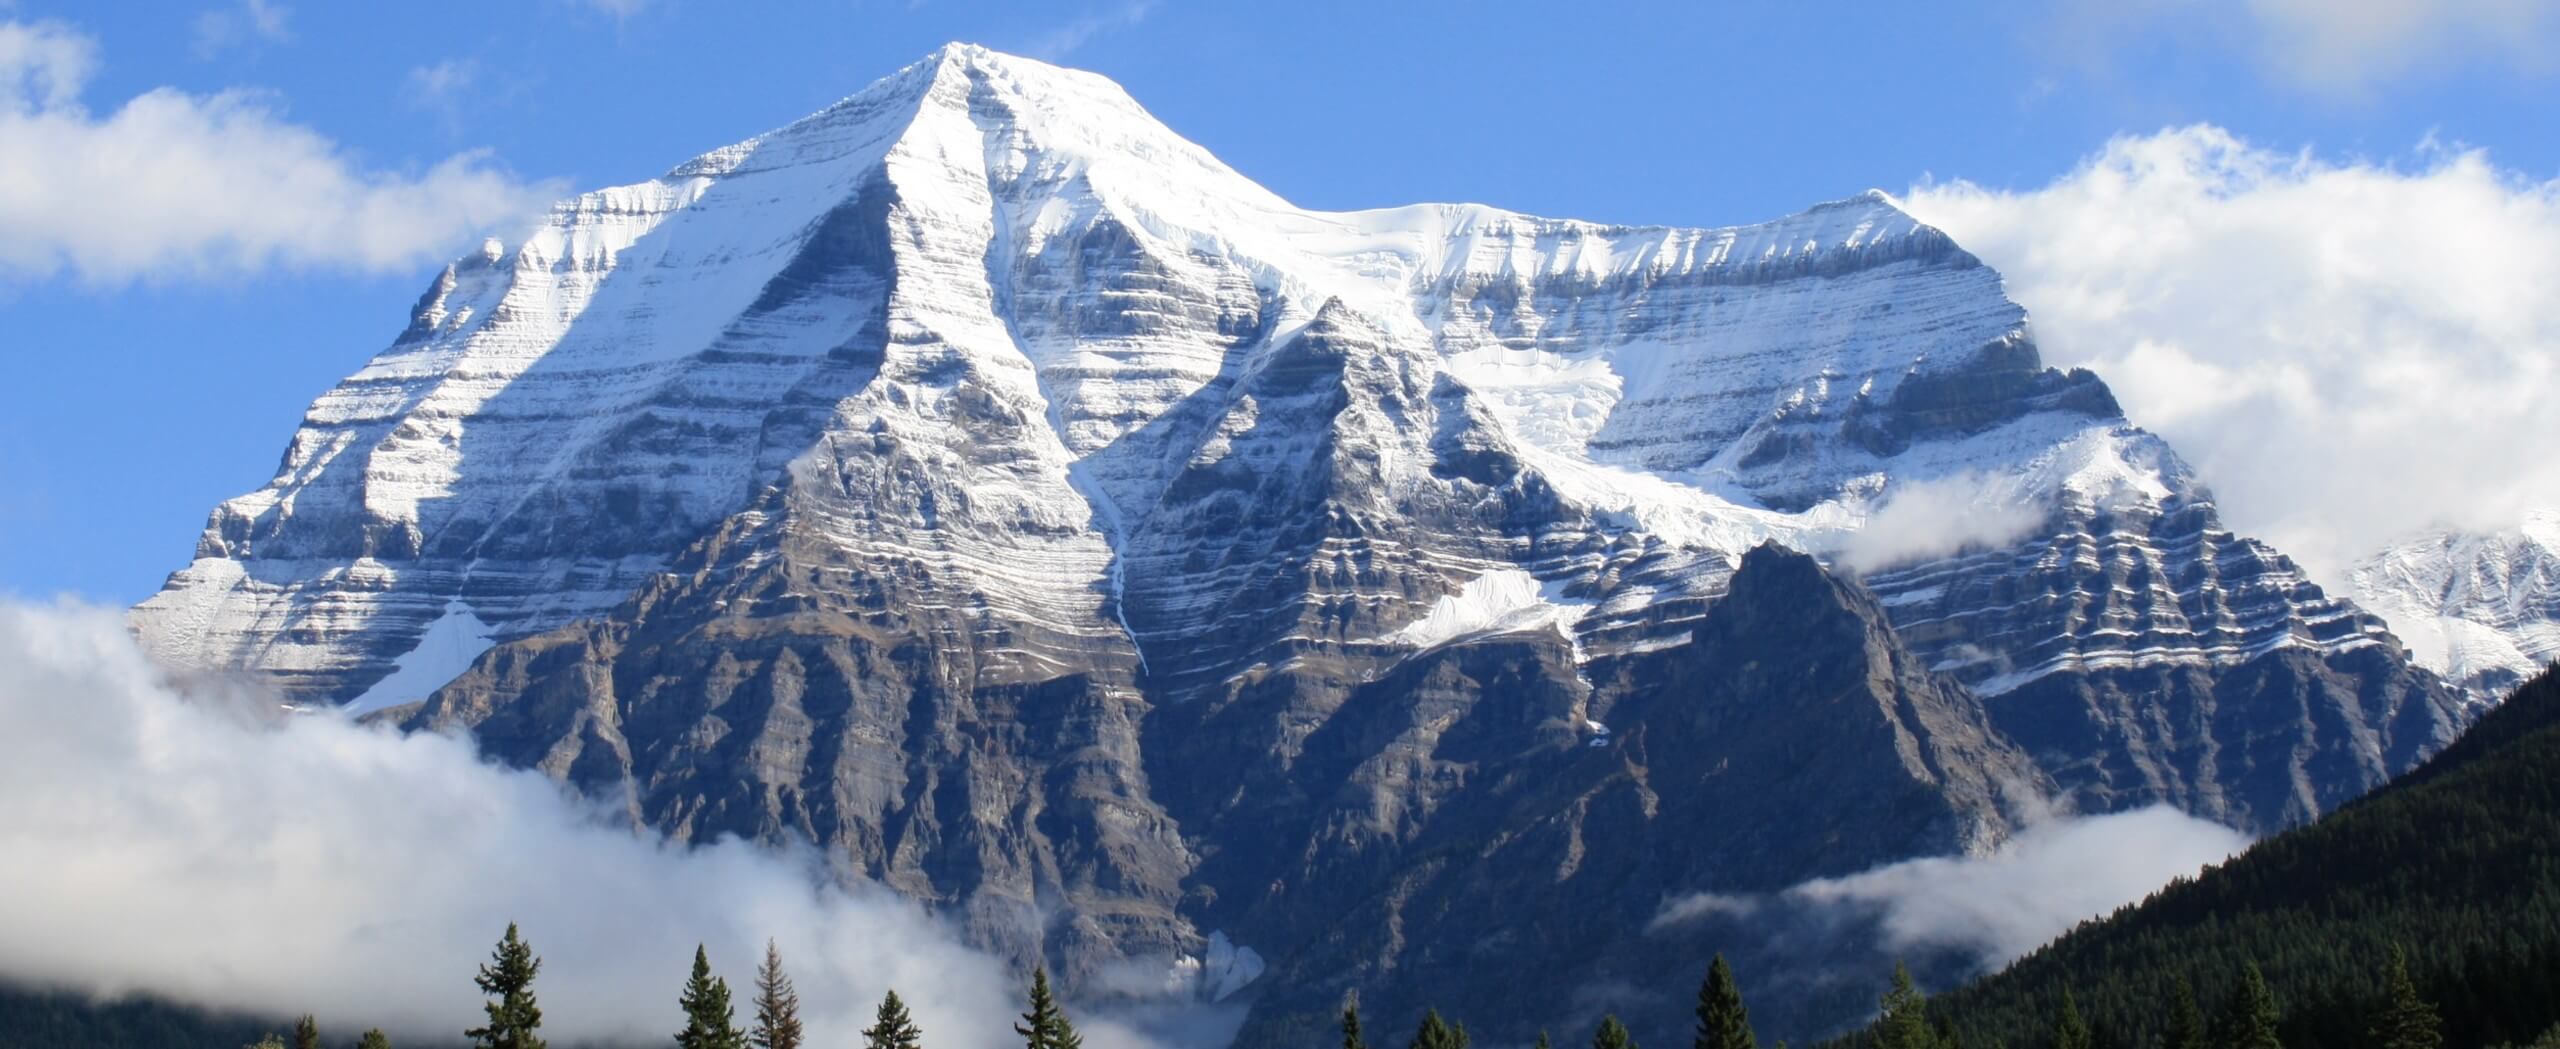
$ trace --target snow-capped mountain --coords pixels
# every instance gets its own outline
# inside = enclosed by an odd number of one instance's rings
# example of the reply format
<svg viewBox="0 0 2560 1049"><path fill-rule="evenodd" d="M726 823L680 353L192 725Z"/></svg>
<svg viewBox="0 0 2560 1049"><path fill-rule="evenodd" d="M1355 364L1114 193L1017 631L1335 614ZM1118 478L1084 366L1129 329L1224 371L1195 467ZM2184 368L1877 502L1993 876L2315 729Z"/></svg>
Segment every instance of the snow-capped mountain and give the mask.
<svg viewBox="0 0 2560 1049"><path fill-rule="evenodd" d="M853 869L959 914L981 941L1088 976L1151 957L1194 966L1221 930L1288 979L1253 1007L1266 1035L1355 981L1372 1000L1399 1004L1492 918L1474 892L1537 887L1560 911L1535 958L1688 965L1638 932L1663 893L1769 889L1925 852L1989 847L2046 794L2092 809L2162 801L2255 829L2310 817L2410 765L2456 728L2459 699L2369 615L2310 584L2280 553L2221 528L2210 496L2161 440L2127 422L2097 376L2046 370L1998 275L1878 192L1726 230L1605 226L1456 204L1332 214L1293 207L1174 134L1104 79L956 44L794 125L558 206L543 227L468 255L435 279L395 344L314 404L272 483L215 509L193 562L134 614L144 639L177 664L262 670L300 700L397 707L408 724L471 728L490 752L592 790L675 835L804 836L849 856ZM1384 939L1328 930L1340 913L1375 913ZM1794 789L1744 789L1732 767ZM1502 866L1461 876L1451 854Z"/></svg>
<svg viewBox="0 0 2560 1049"><path fill-rule="evenodd" d="M2560 509L2530 512L2518 529L2493 532L2433 531L2408 538L2357 563L2350 578L2357 598L2384 618L2407 645L2411 658L2462 685L2475 702L2487 703L2560 658Z"/></svg>

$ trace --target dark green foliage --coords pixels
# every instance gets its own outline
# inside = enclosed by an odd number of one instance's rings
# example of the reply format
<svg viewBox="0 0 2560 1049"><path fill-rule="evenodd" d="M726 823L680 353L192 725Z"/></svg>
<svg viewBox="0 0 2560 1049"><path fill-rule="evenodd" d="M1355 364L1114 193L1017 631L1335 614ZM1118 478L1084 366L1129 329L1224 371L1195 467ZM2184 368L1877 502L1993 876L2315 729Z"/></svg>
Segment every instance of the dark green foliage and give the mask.
<svg viewBox="0 0 2560 1049"><path fill-rule="evenodd" d="M2093 1033L2079 1010L2072 992L2066 987L2062 992L2060 1010L2055 1023L2053 1038L2053 1049L2093 1049Z"/></svg>
<svg viewBox="0 0 2560 1049"><path fill-rule="evenodd" d="M2560 1022L2560 828L2560 673L2546 673L2523 686L2423 767L2312 824L2263 840L2242 856L2161 889L2142 904L2079 928L1997 973L1930 1002L1975 1049L2038 1047L2049 1036L2063 987L2070 986L2099 1041L2119 1049L2182 1048L2168 1039L2176 1022L2178 984L2188 982L2203 1014L2221 1016L2240 987L2243 964L2256 962L2272 999L2283 1007L2275 1038L2288 1049L2369 1049L2375 1018L2390 1002L2385 959L2394 944L2406 944L2409 985L2440 1015L2443 1046L2523 1044Z"/></svg>
<svg viewBox="0 0 2560 1049"><path fill-rule="evenodd" d="M875 1015L875 1024L863 1031L865 1049L919 1049L921 1034L920 1030L913 1022L905 1005L894 989L887 991Z"/></svg>
<svg viewBox="0 0 2560 1049"><path fill-rule="evenodd" d="M1552 1049L1552 1044L1547 1031L1542 1028L1539 1032L1537 1040L1533 1049Z"/></svg>
<svg viewBox="0 0 2560 1049"><path fill-rule="evenodd" d="M1916 987L1906 964L1897 962L1893 972L1891 986L1880 999L1880 1015L1875 1030L1878 1049L1939 1049L1939 1037L1929 1023L1926 1001Z"/></svg>
<svg viewBox="0 0 2560 1049"><path fill-rule="evenodd" d="M2170 1003L2165 1014L2161 1049L2208 1049L2208 1029L2191 983L2182 975L2175 980Z"/></svg>
<svg viewBox="0 0 2560 1049"><path fill-rule="evenodd" d="M366 1030L360 1037L357 1044L357 1049L391 1049L391 1044L384 1032L377 1028Z"/></svg>
<svg viewBox="0 0 2560 1049"><path fill-rule="evenodd" d="M686 1017L686 1025L674 1036L678 1049L746 1049L746 1036L733 1025L734 1013L729 988L724 979L712 976L705 949L699 944L691 973L680 997L680 1005Z"/></svg>
<svg viewBox="0 0 2560 1049"><path fill-rule="evenodd" d="M543 1018L530 987L542 964L519 934L516 924L511 922L493 953L492 963L481 965L474 982L491 1000L484 1005L488 1024L465 1031L475 1049L546 1049L546 1044L537 1034Z"/></svg>
<svg viewBox="0 0 2560 1049"><path fill-rule="evenodd" d="M757 973L756 1023L749 1040L759 1049L800 1049L803 1041L802 1025L798 1016L799 1000L788 976L783 970L777 947L769 940L765 958Z"/></svg>
<svg viewBox="0 0 2560 1049"><path fill-rule="evenodd" d="M1429 1009L1410 1044L1410 1049L1467 1049L1468 1037L1463 1026L1450 1026L1435 1009Z"/></svg>
<svg viewBox="0 0 2560 1049"><path fill-rule="evenodd" d="M1341 1019L1342 1049L1368 1049L1362 1038L1356 994L1346 999Z"/></svg>
<svg viewBox="0 0 2560 1049"><path fill-rule="evenodd" d="M1081 1039L1051 993L1045 968L1036 968L1029 999L1030 1008L1015 1027L1016 1033L1026 1038L1026 1049L1081 1049Z"/></svg>
<svg viewBox="0 0 2560 1049"><path fill-rule="evenodd" d="M260 1040L243 1048L245 1049L288 1049L282 1036L270 1033Z"/></svg>
<svg viewBox="0 0 2560 1049"><path fill-rule="evenodd" d="M134 1049L200 1049L251 1044L276 1027L274 1019L218 1014L153 999L96 1002L80 994L30 991L0 986L0 1046L113 1046Z"/></svg>
<svg viewBox="0 0 2560 1049"><path fill-rule="evenodd" d="M1595 1032L1592 1043L1593 1049L1638 1049L1628 1030L1614 1014L1605 1015Z"/></svg>
<svg viewBox="0 0 2560 1049"><path fill-rule="evenodd" d="M320 1038L315 1017L307 1013L299 1017L295 1023L292 1038L292 1049L320 1049Z"/></svg>
<svg viewBox="0 0 2560 1049"><path fill-rule="evenodd" d="M2227 997L2211 1028L2211 1041L2220 1049L2284 1049L2277 1029L2281 1016L2281 1010L2259 967L2252 961L2244 965L2234 990Z"/></svg>
<svg viewBox="0 0 2560 1049"><path fill-rule="evenodd" d="M1699 991L1697 1010L1698 1024L1693 1049L1756 1049L1756 1037L1749 1023L1747 1010L1729 964L1719 952L1714 957Z"/></svg>
<svg viewBox="0 0 2560 1049"><path fill-rule="evenodd" d="M2442 1021L2434 1007L2421 997L2409 974L2404 948L2393 945L2385 976L2385 1005L2374 1021L2369 1035L2377 1049L2439 1049L2442 1043Z"/></svg>

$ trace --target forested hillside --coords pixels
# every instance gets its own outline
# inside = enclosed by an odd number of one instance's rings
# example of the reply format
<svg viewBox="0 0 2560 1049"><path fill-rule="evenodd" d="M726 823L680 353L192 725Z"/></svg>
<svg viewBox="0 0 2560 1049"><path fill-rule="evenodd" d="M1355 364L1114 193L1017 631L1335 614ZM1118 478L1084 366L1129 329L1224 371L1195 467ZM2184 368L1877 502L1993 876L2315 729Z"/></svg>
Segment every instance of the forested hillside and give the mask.
<svg viewBox="0 0 2560 1049"><path fill-rule="evenodd" d="M2249 964L2259 966L2274 997L2284 1049L2344 1049L2380 1044L2369 1034L2386 1002L2385 983L2392 950L2403 949L2418 993L2441 1013L2444 1045L2458 1047L2526 1042L2560 1021L2560 672L2547 672L2523 686L2441 754L2388 786L2318 821L2260 843L2238 858L2161 890L2142 903L2087 924L1992 976L1931 1000L1932 1024L1972 1048L2055 1044L2067 990L2099 1045L2134 1049L2163 1044L2182 979L2192 986L2205 1016L2223 1012Z"/></svg>

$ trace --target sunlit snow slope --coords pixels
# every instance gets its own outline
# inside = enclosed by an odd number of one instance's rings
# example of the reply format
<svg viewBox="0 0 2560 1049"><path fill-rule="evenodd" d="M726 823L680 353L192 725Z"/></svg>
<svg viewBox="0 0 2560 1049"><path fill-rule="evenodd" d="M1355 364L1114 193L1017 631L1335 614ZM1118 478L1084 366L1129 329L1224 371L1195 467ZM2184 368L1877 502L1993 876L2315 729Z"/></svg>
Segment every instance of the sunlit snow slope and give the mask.
<svg viewBox="0 0 2560 1049"><path fill-rule="evenodd" d="M2560 511L2544 510L2529 514L2519 529L2485 533L2438 531L2412 537L2358 563L2351 574L2356 595L2385 618L2407 643L2412 657L2464 686L2476 702L2490 702L2560 657Z"/></svg>

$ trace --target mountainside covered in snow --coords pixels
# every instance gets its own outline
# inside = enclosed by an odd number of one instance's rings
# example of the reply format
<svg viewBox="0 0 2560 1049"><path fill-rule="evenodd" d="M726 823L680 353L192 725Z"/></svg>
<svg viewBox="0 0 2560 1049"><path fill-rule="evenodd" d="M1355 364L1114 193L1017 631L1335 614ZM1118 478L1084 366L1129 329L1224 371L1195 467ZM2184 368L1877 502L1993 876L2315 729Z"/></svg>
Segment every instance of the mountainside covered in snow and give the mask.
<svg viewBox="0 0 2560 1049"><path fill-rule="evenodd" d="M2460 700L2365 612L2314 587L2283 555L2222 528L2209 494L2159 439L2127 422L2097 376L2046 369L1997 274L1875 193L1760 225L1714 230L1603 226L1455 204L1330 214L1294 208L1167 130L1104 79L956 44L793 126L561 204L542 228L458 260L431 285L396 343L315 403L270 485L217 507L192 562L134 614L145 641L174 664L267 672L293 697L474 731L488 751L630 805L632 819L679 836L807 837L848 858L852 869L950 910L983 944L1051 961L1092 994L1150 985L1253 1002L1246 1041L1273 1039L1354 987L1382 1010L1418 1009L1426 977L1467 971L1488 989L1568 963L1599 988L1697 953L1642 931L1662 893L1769 889L1922 853L1987 849L2047 797L2094 811L2161 801L2255 830L2308 818L2406 768L2457 728ZM1469 1021L1502 1037L1549 1017L1490 998Z"/></svg>
<svg viewBox="0 0 2560 1049"><path fill-rule="evenodd" d="M2476 701L2488 702L2560 659L2560 510L2530 513L2518 529L2486 533L2436 531L2412 537L2357 563L2351 575L2354 592L2405 640L2412 658L2464 687Z"/></svg>

